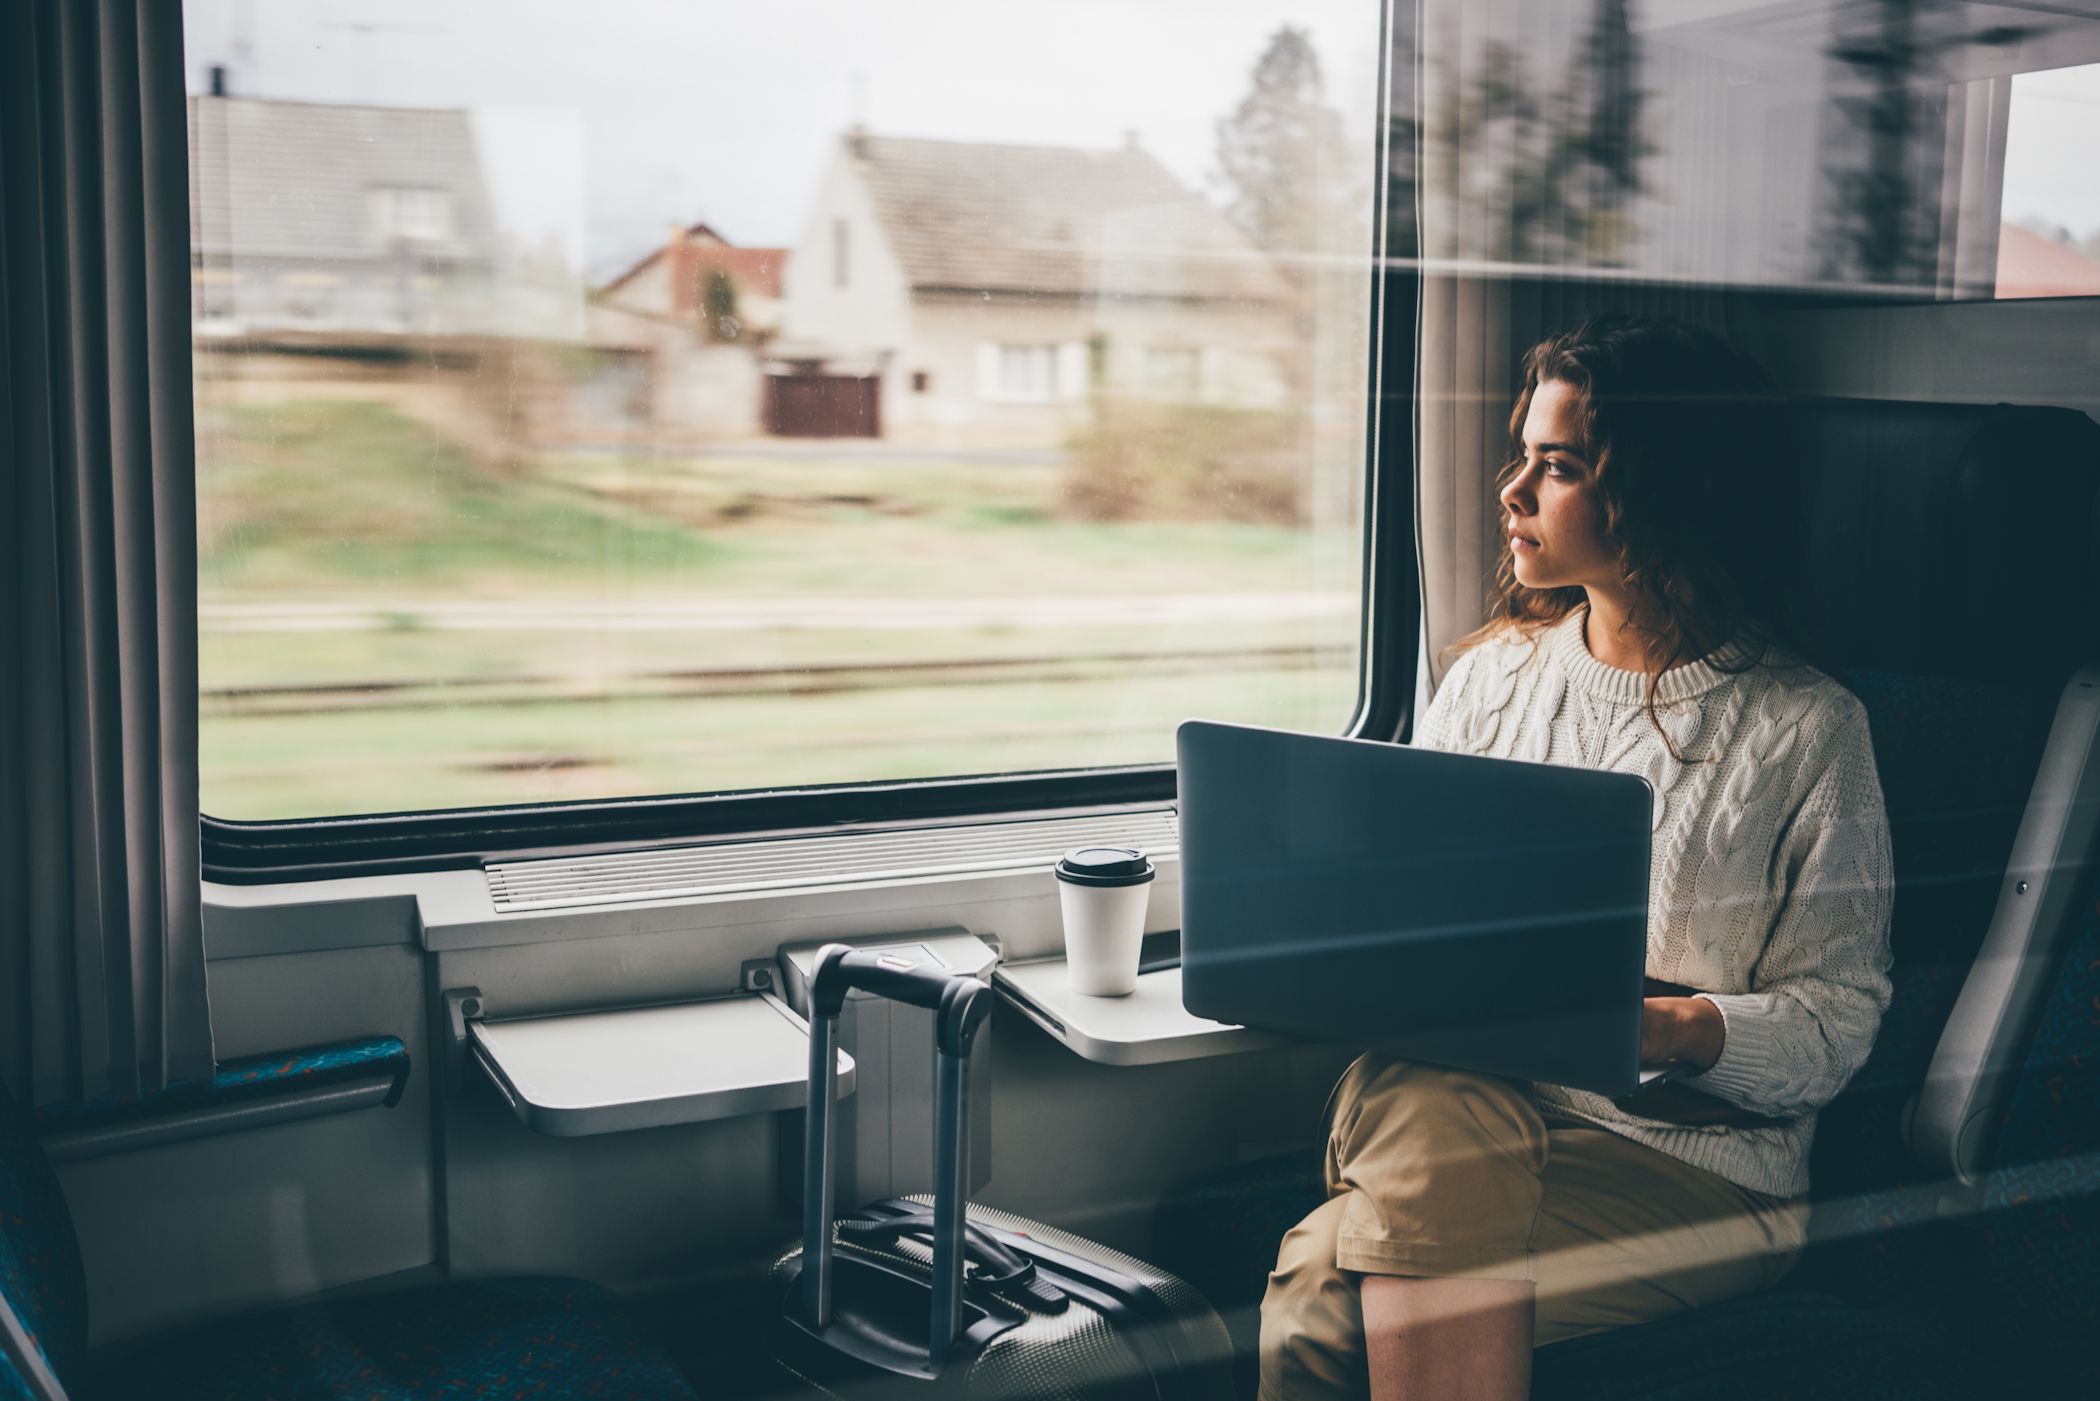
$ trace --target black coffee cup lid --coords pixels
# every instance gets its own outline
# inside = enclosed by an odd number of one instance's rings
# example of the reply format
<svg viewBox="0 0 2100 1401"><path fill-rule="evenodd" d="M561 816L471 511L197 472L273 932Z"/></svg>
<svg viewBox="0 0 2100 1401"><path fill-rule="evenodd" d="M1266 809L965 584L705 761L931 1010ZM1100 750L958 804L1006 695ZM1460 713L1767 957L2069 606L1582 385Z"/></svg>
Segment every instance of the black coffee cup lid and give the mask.
<svg viewBox="0 0 2100 1401"><path fill-rule="evenodd" d="M1144 852L1138 848L1101 846L1075 849L1067 852L1057 864L1055 872L1058 879L1080 885L1109 887L1139 884L1154 879L1154 867Z"/></svg>

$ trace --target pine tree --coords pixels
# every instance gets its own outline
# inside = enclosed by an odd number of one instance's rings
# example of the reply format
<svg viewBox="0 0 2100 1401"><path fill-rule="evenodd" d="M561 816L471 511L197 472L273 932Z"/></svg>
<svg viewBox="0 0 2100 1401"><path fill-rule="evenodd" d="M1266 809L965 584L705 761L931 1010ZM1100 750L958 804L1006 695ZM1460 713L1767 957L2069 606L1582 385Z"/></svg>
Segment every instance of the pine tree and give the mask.
<svg viewBox="0 0 2100 1401"><path fill-rule="evenodd" d="M1339 118L1325 103L1319 61L1305 30L1284 24L1272 36L1253 69L1251 90L1230 115L1216 122L1220 177L1229 195L1227 216L1257 247L1276 253L1306 255L1318 248L1327 189L1345 175Z"/></svg>

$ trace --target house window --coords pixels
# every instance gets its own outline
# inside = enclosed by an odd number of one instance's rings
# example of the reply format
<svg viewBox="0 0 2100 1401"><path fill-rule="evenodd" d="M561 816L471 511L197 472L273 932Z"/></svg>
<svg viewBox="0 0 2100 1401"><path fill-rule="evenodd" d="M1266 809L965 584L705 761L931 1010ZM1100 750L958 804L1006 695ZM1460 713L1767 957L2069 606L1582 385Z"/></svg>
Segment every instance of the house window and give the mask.
<svg viewBox="0 0 2100 1401"><path fill-rule="evenodd" d="M998 352L996 388L998 397L1011 400L1047 401L1056 395L1058 351L1056 345L999 345Z"/></svg>
<svg viewBox="0 0 2100 1401"><path fill-rule="evenodd" d="M413 187L384 187L371 192L375 227L382 242L398 240L424 242L444 239L450 235L450 210L446 192L440 189Z"/></svg>
<svg viewBox="0 0 2100 1401"><path fill-rule="evenodd" d="M911 386L914 393L926 393L930 391L931 383L931 376L929 372L923 370L913 371L911 378Z"/></svg>

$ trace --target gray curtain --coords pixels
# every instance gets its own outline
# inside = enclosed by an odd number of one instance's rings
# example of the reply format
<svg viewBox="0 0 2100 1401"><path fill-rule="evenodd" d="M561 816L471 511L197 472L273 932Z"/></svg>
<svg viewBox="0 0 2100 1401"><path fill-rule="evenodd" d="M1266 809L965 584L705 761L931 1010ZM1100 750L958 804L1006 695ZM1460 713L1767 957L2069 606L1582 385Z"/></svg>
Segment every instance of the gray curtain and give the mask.
<svg viewBox="0 0 2100 1401"><path fill-rule="evenodd" d="M1655 56L1636 45L1630 0L1419 0L1420 114L1416 199L1423 263L1417 354L1419 540L1425 621L1418 703L1424 703L1446 669L1441 651L1480 624L1504 543L1494 482L1508 452L1508 425L1527 348L1591 312L1623 309L1717 325L1723 310L1717 285L1699 278L1702 248L1680 255L1683 230L1721 217L1702 202L1723 175L1666 167L1659 179L1655 162L1695 142L1673 139L1680 125L1696 136L1702 117L1684 99L1712 88L1703 80L1663 87Z"/></svg>
<svg viewBox="0 0 2100 1401"><path fill-rule="evenodd" d="M9 463L0 518L0 567L7 581L0 616L0 1083L33 1101L135 1094L175 1081L209 1078L213 1070L201 930L197 758L194 477L181 12L174 0L11 0L0 19L0 181L6 200L0 235L0 427Z"/></svg>

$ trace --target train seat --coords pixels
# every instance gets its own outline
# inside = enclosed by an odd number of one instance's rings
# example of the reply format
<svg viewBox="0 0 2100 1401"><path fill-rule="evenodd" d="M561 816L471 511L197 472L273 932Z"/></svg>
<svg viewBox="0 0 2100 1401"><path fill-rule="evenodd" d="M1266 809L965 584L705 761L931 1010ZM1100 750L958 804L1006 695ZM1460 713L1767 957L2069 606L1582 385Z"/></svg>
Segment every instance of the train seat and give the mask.
<svg viewBox="0 0 2100 1401"><path fill-rule="evenodd" d="M1967 1396L2004 1384L2008 1356L2045 1381L2090 1371L2076 1340L2100 1321L2089 1241L2100 1216L2093 1156L2100 1147L2100 920L2093 871L2094 710L2100 685L2091 601L2100 594L2100 428L2081 414L2056 409L1821 400L1798 405L1805 530L1806 645L1866 705L1889 814L1896 869L1894 998L1867 1065L1821 1116L1813 1153L1810 1249L1775 1290L1648 1324L1549 1346L1535 1356L1534 1396ZM1161 1203L1154 1254L1219 1304L1241 1350L1243 1389L1251 1394L1259 1299L1281 1235L1320 1200L1317 1154L1306 1153L1217 1172ZM2069 832L2083 834L2052 863L2033 864L2036 851Z"/></svg>
<svg viewBox="0 0 2100 1401"><path fill-rule="evenodd" d="M26 1343L71 1401L152 1396L210 1401L259 1401L272 1397L332 1395L400 1401L455 1395L528 1395L549 1399L618 1396L643 1401L693 1401L696 1395L651 1335L604 1289L575 1279L535 1278L480 1281L297 1305L181 1330L105 1364L89 1356L86 1281L73 1223L30 1114L0 1090L0 1327L11 1346L0 1348L0 1401L55 1401L10 1358Z"/></svg>

